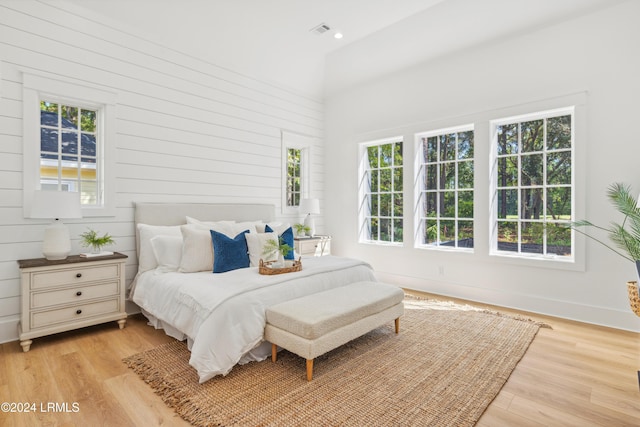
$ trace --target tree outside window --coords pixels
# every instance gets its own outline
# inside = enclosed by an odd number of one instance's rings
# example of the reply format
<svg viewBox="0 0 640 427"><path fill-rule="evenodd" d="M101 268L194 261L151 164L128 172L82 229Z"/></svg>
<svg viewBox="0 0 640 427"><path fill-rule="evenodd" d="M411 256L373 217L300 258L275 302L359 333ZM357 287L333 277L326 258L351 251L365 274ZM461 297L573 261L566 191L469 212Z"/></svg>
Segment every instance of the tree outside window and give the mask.
<svg viewBox="0 0 640 427"><path fill-rule="evenodd" d="M495 128L495 156L496 180L494 251L529 256L550 256L573 257L571 230L564 226L573 219L573 111L564 110L560 112L541 113L518 120L497 121Z"/></svg>

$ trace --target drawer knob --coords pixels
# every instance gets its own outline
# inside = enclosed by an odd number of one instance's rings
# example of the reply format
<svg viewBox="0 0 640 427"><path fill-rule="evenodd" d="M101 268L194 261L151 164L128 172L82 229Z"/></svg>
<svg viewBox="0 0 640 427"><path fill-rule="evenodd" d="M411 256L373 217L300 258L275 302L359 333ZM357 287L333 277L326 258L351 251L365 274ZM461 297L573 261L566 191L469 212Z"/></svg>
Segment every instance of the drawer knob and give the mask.
<svg viewBox="0 0 640 427"><path fill-rule="evenodd" d="M82 277L82 273L77 273L76 276L77 278L81 278Z"/></svg>
<svg viewBox="0 0 640 427"><path fill-rule="evenodd" d="M79 290L77 293L76 291L76 296L81 296L82 294L81 290L80 292Z"/></svg>
<svg viewBox="0 0 640 427"><path fill-rule="evenodd" d="M82 311L83 310L79 309L76 311L76 315L77 313L78 315L82 313Z"/></svg>

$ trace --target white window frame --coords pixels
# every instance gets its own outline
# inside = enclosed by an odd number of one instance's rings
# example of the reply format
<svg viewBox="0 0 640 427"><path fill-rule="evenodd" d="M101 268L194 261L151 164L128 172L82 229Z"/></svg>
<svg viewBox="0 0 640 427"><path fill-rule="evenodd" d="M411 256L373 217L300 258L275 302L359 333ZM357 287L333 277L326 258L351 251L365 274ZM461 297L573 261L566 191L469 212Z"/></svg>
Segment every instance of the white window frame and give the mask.
<svg viewBox="0 0 640 427"><path fill-rule="evenodd" d="M33 192L40 189L40 101L58 102L62 104L87 108L97 111L97 121L101 125L97 135L99 142L96 162L100 176L96 178L102 187L98 195L102 202L95 206L82 206L82 217L115 216L115 184L114 180L115 164L115 113L117 95L94 87L90 87L48 76L27 73L23 74L23 211L25 217L30 217L31 208L33 197Z"/></svg>
<svg viewBox="0 0 640 427"><path fill-rule="evenodd" d="M311 193L311 165L312 143L312 138L304 135L289 131L281 130L282 164L282 174L281 197L282 213L285 215L301 215L297 206L287 206L288 154L288 149L297 149L301 151L300 162L301 179L300 192L300 201L304 198L309 198Z"/></svg>
<svg viewBox="0 0 640 427"><path fill-rule="evenodd" d="M438 136L455 133L467 132L471 132L475 134L474 124L473 123L458 126L417 133L414 137L415 144L414 155L415 186L414 197L414 210L415 214L414 221L414 248L447 251L474 252L474 248L458 247L458 229L457 224L459 219L458 212L458 197L455 198L455 215L453 219L456 223L454 241L454 246L443 246L439 240L437 242L429 244L422 243L424 234L424 196L426 188L426 173L423 157L423 139ZM454 160L448 161L437 160L436 164L452 164L456 167L455 176L456 182L453 190L456 194L461 190L458 186L458 164L463 161L472 161L474 166L474 176L473 187L462 189L464 191L470 190L473 191L474 202L476 193L475 184L475 135L474 136L474 156L470 159L461 160L457 158L458 146L456 143L456 155ZM474 237L477 225L474 213L471 219L474 225ZM435 219L439 225L441 218L440 211ZM469 221L468 217L463 219L463 221Z"/></svg>
<svg viewBox="0 0 640 427"><path fill-rule="evenodd" d="M571 221L575 220L576 216L578 192L576 185L576 171L579 160L576 155L576 138L578 122L576 118L576 105L551 109L496 119L490 121L490 145L491 171L490 184L491 205L490 216L491 220L490 229L490 255L508 258L529 259L565 263L574 263L578 260L581 265L584 261L576 256L577 248L576 233L571 230L571 256L561 256L553 254L543 254L503 251L498 250L497 244L498 222L497 205L498 201L497 168L498 157L497 148L497 130L498 126L556 117L566 115L571 115L571 187L572 198L571 203ZM540 187L546 190L546 166L543 168L543 183ZM518 201L518 228L522 220L520 210L520 204ZM518 185L515 189L520 193L522 186ZM518 156L522 156L522 152L519 150ZM546 126L544 139L546 142ZM518 238L518 246L522 242ZM518 170L520 172L520 161L519 163ZM546 146L543 151L546 153Z"/></svg>
<svg viewBox="0 0 640 427"><path fill-rule="evenodd" d="M367 207L368 183L365 178L369 169L368 152L368 148L372 146L379 146L387 144L401 142L403 145L403 162L402 166L403 174L403 179L405 172L405 145L403 136L398 136L360 143L359 146L358 185L358 234L360 243L387 246L403 246L406 238L404 207L402 216L403 226L403 242L389 242L376 239L369 239L367 231L367 219L369 211ZM404 189L404 181L402 195L404 204L406 191ZM394 180L392 175L392 181Z"/></svg>

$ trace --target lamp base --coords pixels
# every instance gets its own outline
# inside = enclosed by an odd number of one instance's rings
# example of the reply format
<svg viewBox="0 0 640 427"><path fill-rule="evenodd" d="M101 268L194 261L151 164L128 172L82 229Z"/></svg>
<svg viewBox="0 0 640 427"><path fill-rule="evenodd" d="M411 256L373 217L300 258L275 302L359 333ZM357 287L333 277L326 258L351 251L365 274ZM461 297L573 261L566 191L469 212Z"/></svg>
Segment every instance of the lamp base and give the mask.
<svg viewBox="0 0 640 427"><path fill-rule="evenodd" d="M315 223L314 218L310 215L312 214L308 214L305 218L304 223L305 226L309 228L309 234L312 238L315 234Z"/></svg>
<svg viewBox="0 0 640 427"><path fill-rule="evenodd" d="M68 228L59 220L55 220L53 223L45 228L42 252L46 259L51 260L62 260L67 258L71 251L70 237Z"/></svg>

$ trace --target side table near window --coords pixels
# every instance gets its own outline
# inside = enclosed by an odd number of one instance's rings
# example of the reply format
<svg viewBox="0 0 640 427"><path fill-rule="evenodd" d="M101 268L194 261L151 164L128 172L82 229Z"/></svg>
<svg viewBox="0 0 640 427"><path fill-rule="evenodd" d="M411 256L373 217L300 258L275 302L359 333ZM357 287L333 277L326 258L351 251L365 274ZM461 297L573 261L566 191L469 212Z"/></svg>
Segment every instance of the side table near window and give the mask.
<svg viewBox="0 0 640 427"><path fill-rule="evenodd" d="M126 323L124 274L126 255L116 252L114 254L92 258L75 255L62 260L48 260L44 258L18 260L21 276L21 318L19 326L19 339L24 352L28 352L34 338L116 320L121 330Z"/></svg>
<svg viewBox="0 0 640 427"><path fill-rule="evenodd" d="M297 256L319 256L330 255L330 246L331 236L327 235L316 235L312 237L300 238L294 238L294 248Z"/></svg>

